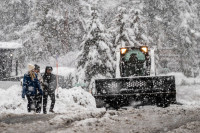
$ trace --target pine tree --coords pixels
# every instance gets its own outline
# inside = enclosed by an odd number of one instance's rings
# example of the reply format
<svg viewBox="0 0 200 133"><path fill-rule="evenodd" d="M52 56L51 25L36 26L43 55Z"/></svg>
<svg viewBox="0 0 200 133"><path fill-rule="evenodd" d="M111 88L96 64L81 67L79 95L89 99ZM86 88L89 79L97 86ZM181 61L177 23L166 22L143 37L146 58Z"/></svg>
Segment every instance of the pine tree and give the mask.
<svg viewBox="0 0 200 133"><path fill-rule="evenodd" d="M62 8L60 7L66 7L65 3L61 6L63 2L59 3L58 1L51 1L50 3L47 1L32 0L27 2L27 3L30 8L28 13L30 17L30 21L27 25L23 26L21 31L16 32L19 37L20 35L20 40L23 44L24 45L23 52L19 53L19 57L22 57L18 60L21 60L20 64L25 64L28 62L32 62L30 61L37 62L46 61L48 64L49 58L64 54L70 49L67 45L68 38L67 35L68 35L65 28L65 19L63 15L65 15L61 12Z"/></svg>
<svg viewBox="0 0 200 133"><path fill-rule="evenodd" d="M179 61L180 69L179 71L183 72L186 76L196 75L192 71L196 68L197 60L195 50L197 38L194 37L194 33L196 32L195 25L198 21L199 20L197 16L197 7L198 7L194 2L193 0L189 1L181 1L167 0L169 1L161 0L144 0L144 13L145 11L147 18L148 16L148 29L149 29L148 33L153 39L153 45L157 46L158 49L169 48L174 49L174 53L178 53L180 57ZM159 63L157 67L161 68Z"/></svg>
<svg viewBox="0 0 200 133"><path fill-rule="evenodd" d="M191 77L197 76L199 68L198 63L198 59L196 51L197 51L197 39L194 34L196 31L197 33L196 25L199 21L198 15L196 11L197 11L197 8L195 3L193 2L195 1L187 1L183 3L183 1L181 4L177 2L178 7L179 11L179 17L181 20L180 25L178 28L178 33L179 37L178 39L181 43L177 44L178 48L177 50L180 55L181 59L180 62L182 71L186 76Z"/></svg>
<svg viewBox="0 0 200 133"><path fill-rule="evenodd" d="M149 46L151 43L151 39L147 34L147 27L146 23L147 21L143 15L141 10L139 9L131 9L129 13L129 25L130 29L128 29L128 32L130 36L130 40L134 43L134 45L138 46L145 45Z"/></svg>
<svg viewBox="0 0 200 133"><path fill-rule="evenodd" d="M116 50L120 48L118 47L129 46L134 46L134 45L131 40L130 38L131 38L128 31L130 30L129 26L128 25L128 14L126 9L122 7L118 7L120 8L118 10L119 14L117 14L112 22L112 24L110 25L112 25L109 29L111 33L112 37L112 41L114 45L114 50Z"/></svg>
<svg viewBox="0 0 200 133"><path fill-rule="evenodd" d="M96 10L95 9L92 13L92 17L89 23L88 30L88 32L84 39L83 43L81 45L82 49L78 58L77 72L78 82L81 83L86 83L87 85L87 89L91 89L94 85L94 80L97 78L112 78L114 75L114 66L111 49L110 51L111 44L107 38L107 35L105 31L104 27L99 20Z"/></svg>

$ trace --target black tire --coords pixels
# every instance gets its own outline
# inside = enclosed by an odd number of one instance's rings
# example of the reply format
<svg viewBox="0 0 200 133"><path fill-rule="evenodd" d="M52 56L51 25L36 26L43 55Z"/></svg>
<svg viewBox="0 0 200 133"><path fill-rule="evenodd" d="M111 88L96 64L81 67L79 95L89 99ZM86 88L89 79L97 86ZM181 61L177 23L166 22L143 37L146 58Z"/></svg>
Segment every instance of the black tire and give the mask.
<svg viewBox="0 0 200 133"><path fill-rule="evenodd" d="M120 109L121 105L121 101L119 99L113 98L114 99L110 99L106 101L107 105L108 103L110 107L116 110Z"/></svg>

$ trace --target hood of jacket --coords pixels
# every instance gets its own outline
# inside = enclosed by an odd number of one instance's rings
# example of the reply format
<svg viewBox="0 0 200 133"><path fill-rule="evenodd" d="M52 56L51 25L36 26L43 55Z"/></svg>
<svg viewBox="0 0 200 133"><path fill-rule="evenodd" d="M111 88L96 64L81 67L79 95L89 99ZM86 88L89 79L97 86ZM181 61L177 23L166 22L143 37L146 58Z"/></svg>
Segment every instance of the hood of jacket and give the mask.
<svg viewBox="0 0 200 133"><path fill-rule="evenodd" d="M45 70L45 74L47 74L47 70L50 69L53 71L53 68L50 66L46 66Z"/></svg>

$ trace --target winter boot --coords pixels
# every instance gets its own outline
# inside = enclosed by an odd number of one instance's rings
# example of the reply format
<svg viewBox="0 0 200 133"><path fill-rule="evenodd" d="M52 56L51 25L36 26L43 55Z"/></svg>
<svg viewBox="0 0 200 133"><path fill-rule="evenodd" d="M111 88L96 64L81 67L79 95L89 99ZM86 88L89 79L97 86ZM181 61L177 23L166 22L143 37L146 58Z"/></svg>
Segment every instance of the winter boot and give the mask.
<svg viewBox="0 0 200 133"><path fill-rule="evenodd" d="M43 114L47 114L47 111L45 110L43 110Z"/></svg>
<svg viewBox="0 0 200 133"><path fill-rule="evenodd" d="M50 108L49 112L54 113L55 113L52 108L51 110Z"/></svg>

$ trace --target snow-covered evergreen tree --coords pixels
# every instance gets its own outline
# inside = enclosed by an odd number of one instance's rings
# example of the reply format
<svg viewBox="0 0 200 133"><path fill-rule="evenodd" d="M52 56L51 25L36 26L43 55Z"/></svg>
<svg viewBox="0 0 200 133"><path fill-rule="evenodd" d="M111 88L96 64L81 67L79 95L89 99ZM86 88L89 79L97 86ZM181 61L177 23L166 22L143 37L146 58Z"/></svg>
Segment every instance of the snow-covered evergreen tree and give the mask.
<svg viewBox="0 0 200 133"><path fill-rule="evenodd" d="M193 0L191 1L181 1L177 2L177 7L179 10L179 17L181 21L179 27L178 26L178 31L179 39L178 40L182 43L177 44L178 49L177 49L181 57L180 64L184 74L187 76L193 76L193 77L197 75L199 70L198 61L198 57L196 52L197 50L197 39L195 35L196 32L198 32L196 28L196 24L199 23L199 20L197 12L197 6L194 2Z"/></svg>
<svg viewBox="0 0 200 133"><path fill-rule="evenodd" d="M111 27L109 28L110 34L111 32L112 38L111 38L113 45L114 43L113 51L119 50L119 47L128 46L134 46L149 45L151 41L150 37L148 37L147 32L147 27L145 19L142 14L142 11L139 9L131 9L130 11L123 7L119 7L118 9L118 13L115 17L113 21L111 23ZM114 56L116 56L115 54Z"/></svg>
<svg viewBox="0 0 200 133"><path fill-rule="evenodd" d="M121 7L119 7L118 11L119 13L117 14L112 22L110 29L109 29L111 33L112 37L112 42L114 45L114 50L118 49L119 47L128 46L134 46L134 45L130 38L131 38L128 32L130 29L128 23L128 13L126 9L127 8Z"/></svg>
<svg viewBox="0 0 200 133"><path fill-rule="evenodd" d="M88 32L85 36L83 43L82 42L81 47L82 49L78 58L77 71L78 83L83 83L87 85L87 89L91 90L94 86L94 79L99 78L110 78L114 77L114 64L112 56L112 51L110 50L111 44L107 38L107 37L104 26L101 23L98 17L96 10L95 9L92 13L92 18L91 18L89 23L88 24Z"/></svg>
<svg viewBox="0 0 200 133"><path fill-rule="evenodd" d="M65 10L63 10L66 5L61 5L62 2L60 3L57 1L49 3L48 1L31 0L26 2L27 4L30 8L28 13L30 17L29 18L29 23L28 23L22 27L21 26L21 30L14 32L20 37L19 41L23 43L24 49L23 47L23 52L19 52L19 55L18 55L20 63L25 65L28 62L32 62L30 61L37 62L45 61L48 63L50 57L56 57L56 55L60 55L65 54L68 50L69 49L67 39L68 41L67 32L65 28L65 20L64 15Z"/></svg>
<svg viewBox="0 0 200 133"><path fill-rule="evenodd" d="M180 62L180 70L178 70L182 72L186 75L189 76L196 75L191 71L199 69L195 67L197 63L196 52L195 48L197 43L197 38L195 38L194 33L196 33L195 25L197 24L199 20L197 16L198 11L197 10L198 5L192 0L191 1L179 0L173 1L175 0L167 0L169 1L161 0L144 0L144 11L149 21L148 22L148 33L153 39L153 45L157 46L158 49L174 49L174 52L179 54L180 59L179 64Z"/></svg>
<svg viewBox="0 0 200 133"><path fill-rule="evenodd" d="M147 27L146 23L147 21L143 15L141 10L139 9L131 9L129 13L129 23L130 29L128 29L128 32L130 36L130 40L134 43L134 45L138 46L145 45L149 46L150 42L151 42L151 38L147 35Z"/></svg>
<svg viewBox="0 0 200 133"><path fill-rule="evenodd" d="M177 27L178 17L177 10L175 6L173 6L176 1L168 0L170 1L160 0L148 0L143 2L145 3L144 9L145 15L148 17L145 19L149 20L147 21L148 29L148 35L152 37L152 45L157 49L156 59L156 63L157 73L164 72L166 72L165 68L161 65L163 61L161 60L159 56L163 54L161 52L160 54L160 49L173 49L176 45L178 40L177 39L178 37L176 29ZM175 64L175 62L170 62L173 64Z"/></svg>

